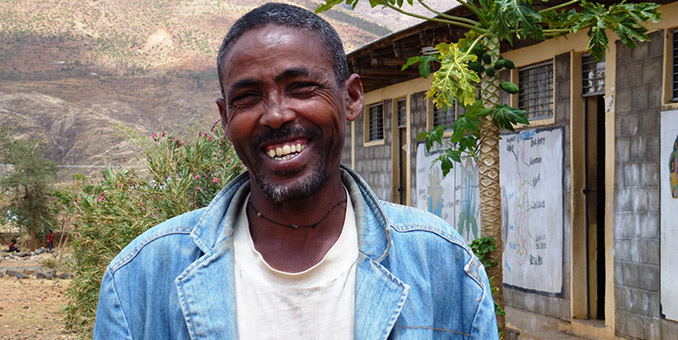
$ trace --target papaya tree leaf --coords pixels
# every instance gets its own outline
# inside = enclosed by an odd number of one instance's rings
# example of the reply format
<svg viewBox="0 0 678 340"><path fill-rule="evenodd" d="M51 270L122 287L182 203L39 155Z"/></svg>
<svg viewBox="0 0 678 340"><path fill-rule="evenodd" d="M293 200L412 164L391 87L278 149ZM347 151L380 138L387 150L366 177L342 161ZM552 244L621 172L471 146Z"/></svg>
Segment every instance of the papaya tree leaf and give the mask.
<svg viewBox="0 0 678 340"><path fill-rule="evenodd" d="M498 0L494 9L494 13L497 36L501 40L506 40L512 43L514 33L519 39L525 37L531 37L543 40L545 39L541 25L542 17L540 13L531 6L531 1L528 2L520 0Z"/></svg>
<svg viewBox="0 0 678 340"><path fill-rule="evenodd" d="M453 107L453 103L450 98L456 98L462 105L471 104L476 101L476 89L474 84L480 81L478 74L468 68L468 63L476 60L478 57L470 53L466 53L460 50L457 44L440 43L436 47L440 55L441 68L434 73L431 87L427 92L427 97L432 98L437 107Z"/></svg>

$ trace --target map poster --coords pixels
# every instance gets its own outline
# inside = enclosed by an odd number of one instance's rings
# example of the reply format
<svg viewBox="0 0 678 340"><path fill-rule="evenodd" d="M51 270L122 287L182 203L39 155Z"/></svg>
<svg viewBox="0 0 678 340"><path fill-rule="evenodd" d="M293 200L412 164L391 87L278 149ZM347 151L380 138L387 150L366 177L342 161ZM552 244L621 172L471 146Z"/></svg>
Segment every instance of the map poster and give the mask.
<svg viewBox="0 0 678 340"><path fill-rule="evenodd" d="M424 143L418 143L416 161L416 207L432 213L440 217L454 227L465 240L469 243L480 236L480 208L478 182L478 171L472 159L466 159L463 164L455 163L453 168L444 178L439 163L431 166L434 160L443 153L443 148L426 153Z"/></svg>
<svg viewBox="0 0 678 340"><path fill-rule="evenodd" d="M503 277L505 285L550 294L562 294L563 265L563 129L559 128L526 130L519 133L503 134L500 143L500 180L502 188L503 230L504 251L503 256Z"/></svg>
<svg viewBox="0 0 678 340"><path fill-rule="evenodd" d="M660 187L660 267L661 305L663 313L667 319L678 321L678 285L675 284L678 279L678 259L672 252L678 249L678 212L678 110L661 112L660 133L660 161L659 165Z"/></svg>

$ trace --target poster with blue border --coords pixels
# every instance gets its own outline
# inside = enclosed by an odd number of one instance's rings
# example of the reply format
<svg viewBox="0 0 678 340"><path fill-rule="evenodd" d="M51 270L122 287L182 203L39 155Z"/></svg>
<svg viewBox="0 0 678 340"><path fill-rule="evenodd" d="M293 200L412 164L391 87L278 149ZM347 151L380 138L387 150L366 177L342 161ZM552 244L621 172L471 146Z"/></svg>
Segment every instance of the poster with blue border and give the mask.
<svg viewBox="0 0 678 340"><path fill-rule="evenodd" d="M516 288L549 294L561 294L563 286L563 128L552 128L524 130L518 133L502 134L500 142L500 180L502 192L503 274L504 284Z"/></svg>
<svg viewBox="0 0 678 340"><path fill-rule="evenodd" d="M454 168L444 177L439 162L432 166L433 161L443 153L443 149L436 149L426 152L424 143L418 143L416 162L416 207L434 214L442 218L457 230L462 237L469 243L480 236L480 206L478 182L478 170L472 158L467 158L460 164L455 163Z"/></svg>
<svg viewBox="0 0 678 340"><path fill-rule="evenodd" d="M678 209L678 110L661 112L660 135L660 181L660 256L661 310L667 319L678 321L678 287L676 283L678 279L678 259L675 255L675 249L678 249Z"/></svg>

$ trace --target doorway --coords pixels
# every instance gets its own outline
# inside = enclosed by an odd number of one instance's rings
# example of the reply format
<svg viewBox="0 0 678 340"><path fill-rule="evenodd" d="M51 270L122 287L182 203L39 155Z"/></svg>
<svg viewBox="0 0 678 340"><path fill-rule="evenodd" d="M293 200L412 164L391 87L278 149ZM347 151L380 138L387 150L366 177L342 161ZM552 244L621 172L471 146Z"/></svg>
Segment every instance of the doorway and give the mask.
<svg viewBox="0 0 678 340"><path fill-rule="evenodd" d="M585 183L583 191L586 202L586 253L587 311L588 319L605 320L605 215L605 120L604 99L601 94L584 97L585 117Z"/></svg>
<svg viewBox="0 0 678 340"><path fill-rule="evenodd" d="M392 189L392 201L396 203L407 205L408 203L409 190L407 178L408 156L407 113L407 98L400 98L395 101L394 110L396 114L394 121L393 131L392 166L392 176L393 182Z"/></svg>

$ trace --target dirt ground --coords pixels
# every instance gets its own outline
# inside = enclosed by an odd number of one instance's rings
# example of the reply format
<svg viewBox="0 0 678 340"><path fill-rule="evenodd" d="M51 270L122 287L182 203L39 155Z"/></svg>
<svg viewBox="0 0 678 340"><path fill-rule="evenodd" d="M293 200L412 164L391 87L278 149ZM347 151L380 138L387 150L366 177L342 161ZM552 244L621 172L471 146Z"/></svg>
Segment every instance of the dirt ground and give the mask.
<svg viewBox="0 0 678 340"><path fill-rule="evenodd" d="M66 332L61 312L65 303L65 293L71 280L55 279L37 279L32 277L27 279L19 279L7 276L0 278L0 339L77 339L76 335ZM30 259L21 261L9 259L4 259L0 262L0 266L17 268L40 265L40 260L52 254L41 254Z"/></svg>

